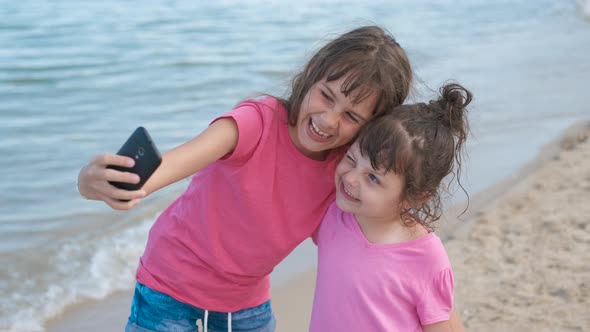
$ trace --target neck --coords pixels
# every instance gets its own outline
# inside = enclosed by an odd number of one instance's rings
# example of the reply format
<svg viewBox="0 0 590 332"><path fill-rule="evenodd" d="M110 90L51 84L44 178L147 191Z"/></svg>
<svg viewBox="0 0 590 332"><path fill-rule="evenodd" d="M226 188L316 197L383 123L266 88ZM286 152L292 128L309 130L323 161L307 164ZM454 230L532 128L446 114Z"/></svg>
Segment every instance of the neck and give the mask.
<svg viewBox="0 0 590 332"><path fill-rule="evenodd" d="M399 218L374 218L365 216L355 215L356 218L363 233L369 242L376 244L384 244L399 243L414 240L428 233L426 229L419 224L408 226Z"/></svg>

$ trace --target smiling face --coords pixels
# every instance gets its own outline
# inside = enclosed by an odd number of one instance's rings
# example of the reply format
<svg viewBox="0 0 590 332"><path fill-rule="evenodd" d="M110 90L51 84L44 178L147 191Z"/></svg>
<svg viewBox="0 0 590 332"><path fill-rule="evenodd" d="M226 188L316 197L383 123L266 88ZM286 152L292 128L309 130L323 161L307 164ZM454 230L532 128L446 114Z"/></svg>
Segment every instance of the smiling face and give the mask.
<svg viewBox="0 0 590 332"><path fill-rule="evenodd" d="M401 201L402 191L405 185L403 177L393 172L385 172L373 169L370 159L362 156L358 145L356 141L349 149L347 153L337 167L335 176L336 190L336 203L341 210L355 214L358 220L372 220L388 222L399 220L402 205Z"/></svg>
<svg viewBox="0 0 590 332"><path fill-rule="evenodd" d="M355 97L354 92L346 96L341 91L346 77L328 82L324 78L312 85L303 100L295 126L290 126L289 133L294 145L307 157L320 160L325 158L330 150L350 143L355 137L362 126L372 117L377 98L374 93L355 104Z"/></svg>

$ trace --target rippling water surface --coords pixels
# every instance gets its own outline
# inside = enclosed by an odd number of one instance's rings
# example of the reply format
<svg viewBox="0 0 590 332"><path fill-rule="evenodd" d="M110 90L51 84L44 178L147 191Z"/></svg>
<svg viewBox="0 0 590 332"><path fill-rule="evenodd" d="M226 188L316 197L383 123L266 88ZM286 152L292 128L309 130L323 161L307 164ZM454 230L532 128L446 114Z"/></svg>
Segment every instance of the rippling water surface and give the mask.
<svg viewBox="0 0 590 332"><path fill-rule="evenodd" d="M355 26L376 23L388 28L406 49L423 84L418 84L414 99L429 97L427 87L436 88L447 78L456 79L474 91L476 99L472 114L475 138L470 145L470 161L466 182L473 193L509 175L537 153L538 149L574 121L589 117L585 99L590 71L590 25L587 21L589 4L584 1L476 1L456 3L449 1L372 1L368 3L340 1L299 1L296 6L277 1L220 1L212 3L163 1L147 2L102 1L98 2L51 1L4 1L0 9L0 203L0 266L0 330L19 331L41 330L42 322L72 304L132 287L137 260L145 245L146 235L156 215L188 184L185 180L151 197L139 208L127 213L115 212L98 203L81 200L74 188L78 169L98 152L115 151L138 124L147 127L161 150L168 149L198 134L214 116L226 111L242 99L265 92L284 96L290 77L319 46L332 37ZM310 254L281 269L285 275L312 261Z"/></svg>

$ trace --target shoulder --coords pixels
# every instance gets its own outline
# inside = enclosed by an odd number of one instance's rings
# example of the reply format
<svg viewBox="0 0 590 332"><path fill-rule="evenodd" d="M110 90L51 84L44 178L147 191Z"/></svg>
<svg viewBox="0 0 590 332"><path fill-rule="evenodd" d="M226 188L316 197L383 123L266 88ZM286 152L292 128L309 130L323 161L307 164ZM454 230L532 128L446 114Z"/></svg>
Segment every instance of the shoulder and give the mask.
<svg viewBox="0 0 590 332"><path fill-rule="evenodd" d="M263 98L241 100L233 109L214 120L214 122L221 118L232 118L236 123L241 135L248 135L252 134L258 137L264 130L268 130L270 126L277 123L276 119L281 118L281 114L284 113L284 107L275 97L267 96Z"/></svg>
<svg viewBox="0 0 590 332"><path fill-rule="evenodd" d="M424 276L437 277L441 271L451 271L451 264L442 241L433 231L425 236L428 240L422 242L422 264L430 271L423 271Z"/></svg>
<svg viewBox="0 0 590 332"><path fill-rule="evenodd" d="M394 245L392 248L393 253L401 254L411 258L411 262L407 266L410 273L418 278L428 278L439 271L443 270L450 267L450 263L442 241L433 231L417 239L407 242L399 247Z"/></svg>
<svg viewBox="0 0 590 332"><path fill-rule="evenodd" d="M339 225L341 225L344 217L344 213L337 205L334 200L328 207L320 225L320 228L323 232L328 230L333 229Z"/></svg>
<svg viewBox="0 0 590 332"><path fill-rule="evenodd" d="M252 98L244 100L239 103L235 106L231 112L238 111L252 111L257 112L265 116L274 116L281 113L286 113L286 109L282 103L276 98L272 96L262 96L258 98Z"/></svg>
<svg viewBox="0 0 590 332"><path fill-rule="evenodd" d="M265 98L244 100L238 104L231 110L212 121L213 122L226 118L233 119L237 128L238 136L238 140L237 145L232 154L223 159L229 161L242 161L249 160L255 151L261 147L260 143L267 140L263 137L273 137L275 136L267 134L280 129L280 125L281 109L282 105L275 97L266 97Z"/></svg>
<svg viewBox="0 0 590 332"><path fill-rule="evenodd" d="M334 200L329 206L326 212L324 219L325 222L330 223L342 223L346 217L346 212L342 211L338 206L336 202Z"/></svg>

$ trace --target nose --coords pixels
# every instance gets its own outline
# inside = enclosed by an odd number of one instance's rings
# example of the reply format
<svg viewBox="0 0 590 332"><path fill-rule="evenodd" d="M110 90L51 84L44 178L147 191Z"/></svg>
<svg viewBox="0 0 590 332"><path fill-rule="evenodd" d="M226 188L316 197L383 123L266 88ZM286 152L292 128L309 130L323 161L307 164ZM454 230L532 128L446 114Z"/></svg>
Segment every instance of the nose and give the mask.
<svg viewBox="0 0 590 332"><path fill-rule="evenodd" d="M341 116L341 113L334 109L329 109L331 110L326 111L323 116L324 120L324 124L330 128L337 128L339 124Z"/></svg>
<svg viewBox="0 0 590 332"><path fill-rule="evenodd" d="M352 187L356 187L358 184L358 176L354 170L349 170L342 176L343 180L347 186Z"/></svg>

